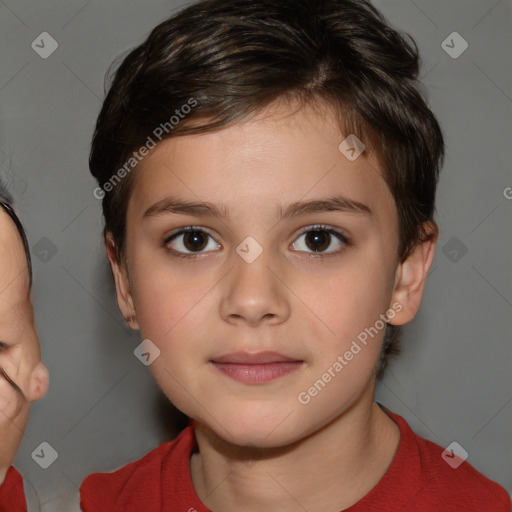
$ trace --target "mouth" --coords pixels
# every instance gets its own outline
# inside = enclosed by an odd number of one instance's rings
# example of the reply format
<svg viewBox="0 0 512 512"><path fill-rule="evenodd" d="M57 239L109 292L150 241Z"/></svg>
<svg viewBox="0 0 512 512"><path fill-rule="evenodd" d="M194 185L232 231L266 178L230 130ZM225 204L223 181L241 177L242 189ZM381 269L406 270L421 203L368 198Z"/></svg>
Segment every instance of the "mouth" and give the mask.
<svg viewBox="0 0 512 512"><path fill-rule="evenodd" d="M303 365L304 361L300 360L296 360L276 352L266 351L257 353L239 352L235 352L218 357L210 361L213 366L227 376L238 381L251 384L259 384L269 382L285 376L297 370Z"/></svg>

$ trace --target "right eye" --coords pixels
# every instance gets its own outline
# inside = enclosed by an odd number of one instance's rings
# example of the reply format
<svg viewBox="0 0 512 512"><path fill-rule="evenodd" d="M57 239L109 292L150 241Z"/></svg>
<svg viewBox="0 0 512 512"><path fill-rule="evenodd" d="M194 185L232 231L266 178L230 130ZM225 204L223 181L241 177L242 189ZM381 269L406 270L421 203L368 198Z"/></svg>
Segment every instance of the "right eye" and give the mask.
<svg viewBox="0 0 512 512"><path fill-rule="evenodd" d="M190 226L181 229L167 237L164 241L164 246L168 249L170 245L172 246L171 242L175 242L174 247L170 248L169 251L172 255L181 258L195 258L204 252L211 252L203 250L208 247L208 238L213 239L209 233L202 229L194 226ZM220 245L215 242L216 246Z"/></svg>

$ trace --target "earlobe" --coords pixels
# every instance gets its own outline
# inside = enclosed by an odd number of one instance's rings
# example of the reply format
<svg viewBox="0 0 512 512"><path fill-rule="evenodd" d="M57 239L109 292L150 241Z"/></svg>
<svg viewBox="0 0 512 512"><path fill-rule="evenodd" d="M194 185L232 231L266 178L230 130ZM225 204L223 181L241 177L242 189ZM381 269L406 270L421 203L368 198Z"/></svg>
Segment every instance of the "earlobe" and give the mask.
<svg viewBox="0 0 512 512"><path fill-rule="evenodd" d="M29 392L27 398L30 402L36 401L42 398L46 395L49 385L49 373L47 367L40 361L33 370L30 379Z"/></svg>
<svg viewBox="0 0 512 512"><path fill-rule="evenodd" d="M424 229L426 235L423 241L417 244L412 250L408 257L398 266L395 277L395 283L391 303L398 303L403 307L388 323L394 325L403 325L411 321L416 314L420 306L424 291L426 278L433 262L438 236L438 227L433 223L427 223Z"/></svg>
<svg viewBox="0 0 512 512"><path fill-rule="evenodd" d="M113 276L115 284L118 307L129 326L133 329L138 329L139 327L136 318L136 314L127 273L122 263L119 262L115 244L111 233L107 233L105 241L106 250Z"/></svg>

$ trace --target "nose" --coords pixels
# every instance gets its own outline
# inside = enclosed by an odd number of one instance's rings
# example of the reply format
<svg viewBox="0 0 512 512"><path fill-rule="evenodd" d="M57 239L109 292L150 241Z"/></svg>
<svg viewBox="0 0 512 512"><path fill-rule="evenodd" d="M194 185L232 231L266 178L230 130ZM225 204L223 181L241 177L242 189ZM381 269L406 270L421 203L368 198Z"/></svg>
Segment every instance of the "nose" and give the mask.
<svg viewBox="0 0 512 512"><path fill-rule="evenodd" d="M254 327L263 323L274 325L284 322L290 316L290 303L287 296L287 288L280 277L280 271L276 261L272 262L269 257L270 251L263 251L254 261L248 262L237 254L234 258L234 266L226 279L220 305L220 315L226 322L234 324L244 323Z"/></svg>

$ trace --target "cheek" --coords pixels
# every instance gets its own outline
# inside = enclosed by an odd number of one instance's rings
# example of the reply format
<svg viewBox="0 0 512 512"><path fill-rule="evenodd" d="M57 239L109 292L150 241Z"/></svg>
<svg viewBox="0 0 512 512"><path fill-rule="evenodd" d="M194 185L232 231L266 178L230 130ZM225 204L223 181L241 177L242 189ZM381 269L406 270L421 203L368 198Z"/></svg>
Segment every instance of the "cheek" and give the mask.
<svg viewBox="0 0 512 512"><path fill-rule="evenodd" d="M307 313L321 329L322 337L326 340L332 340L334 345L355 339L359 333L374 325L387 310L391 296L392 273L386 264L371 254L367 256L359 253L346 258L342 263L337 265L323 275L317 274L314 279L307 277L297 282L294 292L301 298ZM382 327L380 321L377 327Z"/></svg>
<svg viewBox="0 0 512 512"><path fill-rule="evenodd" d="M16 392L6 380L2 376L0 379L0 428L5 428L12 424L12 420L18 415L21 409L22 405L20 398Z"/></svg>
<svg viewBox="0 0 512 512"><path fill-rule="evenodd" d="M209 277L205 274L192 273L186 265L179 266L160 254L147 256L143 253L135 254L130 268L131 288L137 319L142 335L147 338L164 341L166 337L171 336L176 327L182 322L187 322L190 314L198 304L211 286L207 283Z"/></svg>
<svg viewBox="0 0 512 512"><path fill-rule="evenodd" d="M161 351L149 368L155 380L166 396L172 400L173 404L186 414L191 416L194 412L192 396L201 396L195 371L203 354L200 349L204 334L199 331L204 322L208 301L203 298L208 288L199 282L194 283L182 276L176 277L175 273L161 274L153 267L151 272L140 272L132 284L136 313L142 339L149 339Z"/></svg>

